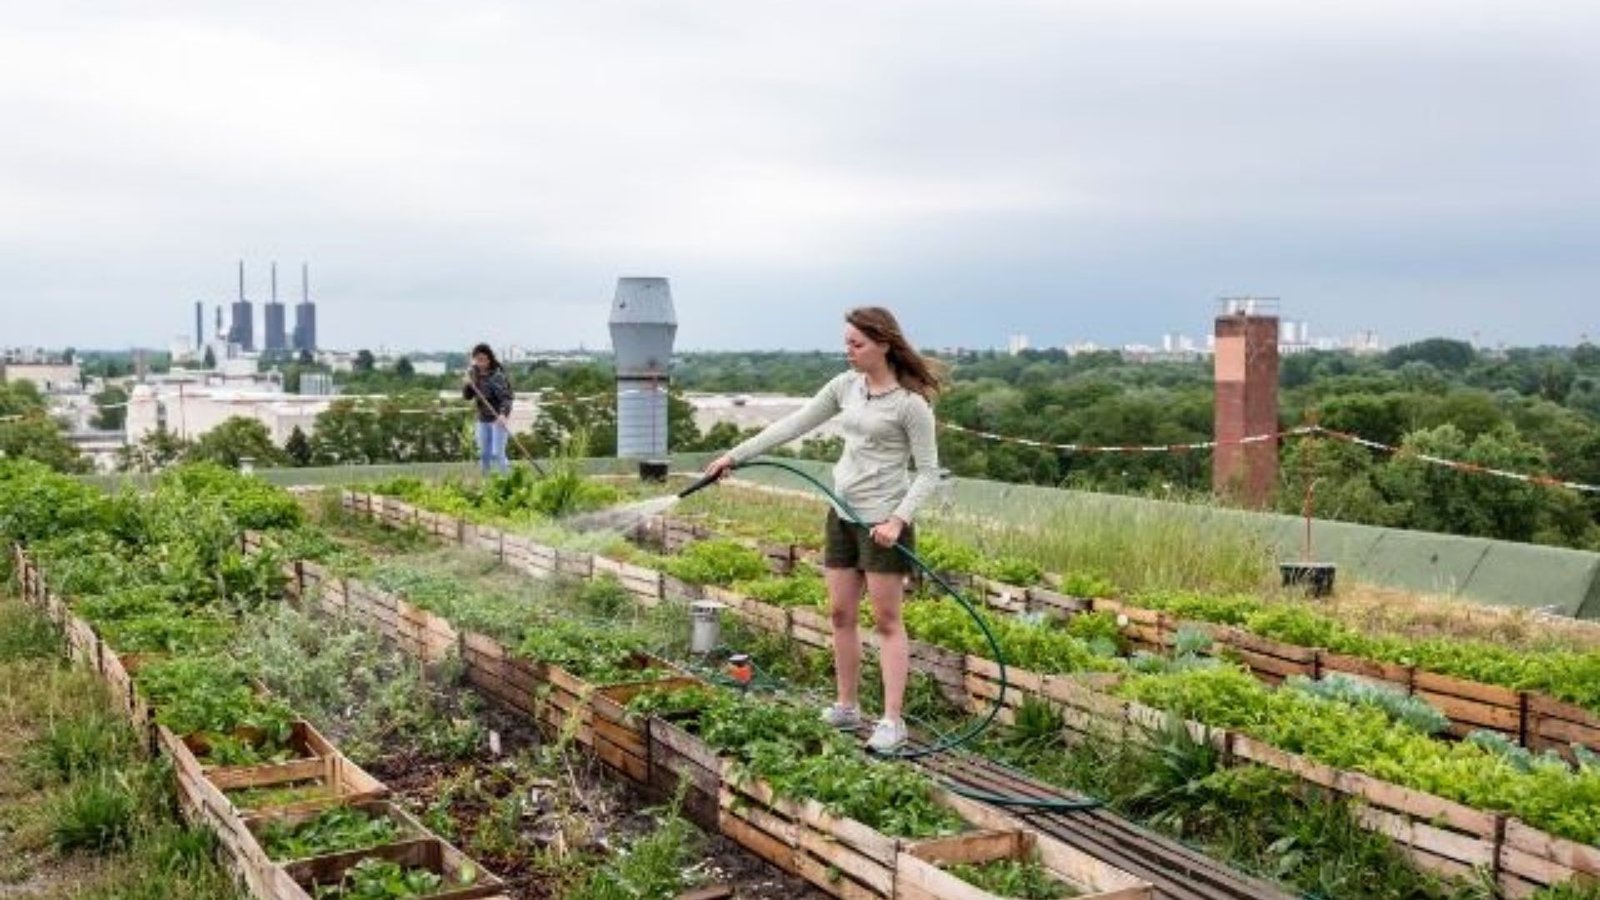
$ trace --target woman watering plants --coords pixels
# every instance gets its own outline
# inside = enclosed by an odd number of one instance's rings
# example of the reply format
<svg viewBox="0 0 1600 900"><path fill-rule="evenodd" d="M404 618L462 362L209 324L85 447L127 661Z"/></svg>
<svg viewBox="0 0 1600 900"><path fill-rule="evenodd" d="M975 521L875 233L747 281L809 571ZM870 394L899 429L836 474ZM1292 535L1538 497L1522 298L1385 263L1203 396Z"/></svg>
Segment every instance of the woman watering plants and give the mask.
<svg viewBox="0 0 1600 900"><path fill-rule="evenodd" d="M869 525L864 529L840 518L839 510L830 510L825 525L824 567L832 618L837 687L837 701L821 713L825 722L840 728L854 728L861 720L858 693L861 651L857 616L863 590L871 600L880 653L885 709L867 744L873 751L886 752L905 742L907 730L901 713L909 665L907 638L901 615L905 578L911 564L895 547L897 542L912 548L914 514L938 486L938 466L935 426L931 405L944 383L940 371L909 344L892 312L880 307L861 307L845 315L845 351L851 370L834 377L801 409L770 426L711 463L705 473L716 478L737 465L798 438L835 417L844 439L844 451L833 472L834 491ZM914 478L908 471L908 462L916 465Z"/></svg>
<svg viewBox="0 0 1600 900"><path fill-rule="evenodd" d="M476 436L480 454L481 471L486 474L492 469L504 472L510 470L506 455L506 442L509 431L508 417L512 408L513 392L508 378L490 346L480 342L472 350L472 363L462 389L462 398L474 401L477 415L477 429Z"/></svg>

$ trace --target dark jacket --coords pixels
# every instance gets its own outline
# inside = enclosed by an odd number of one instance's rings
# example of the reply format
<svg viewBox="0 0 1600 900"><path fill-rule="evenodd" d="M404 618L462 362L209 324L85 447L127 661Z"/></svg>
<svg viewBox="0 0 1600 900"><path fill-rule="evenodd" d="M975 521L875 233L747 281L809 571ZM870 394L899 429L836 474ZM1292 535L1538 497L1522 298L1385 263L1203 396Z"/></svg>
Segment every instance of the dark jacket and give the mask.
<svg viewBox="0 0 1600 900"><path fill-rule="evenodd" d="M494 422L499 415L510 416L514 395L508 378L503 368L494 368L486 375L482 374L474 367L471 377L472 384L464 385L462 391L463 399L474 400L478 419L482 422ZM480 391L484 397L477 396Z"/></svg>

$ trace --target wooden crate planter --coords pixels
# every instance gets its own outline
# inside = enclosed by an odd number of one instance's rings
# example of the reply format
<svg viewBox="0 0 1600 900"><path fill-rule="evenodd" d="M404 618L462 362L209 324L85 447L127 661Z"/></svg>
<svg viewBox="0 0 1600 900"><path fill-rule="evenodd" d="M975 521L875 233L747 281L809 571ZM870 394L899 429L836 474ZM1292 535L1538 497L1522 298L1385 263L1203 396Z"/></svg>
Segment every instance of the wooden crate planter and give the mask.
<svg viewBox="0 0 1600 900"><path fill-rule="evenodd" d="M662 573L662 595L665 600L691 600L703 599L705 595L704 586L685 581L667 573Z"/></svg>
<svg viewBox="0 0 1600 900"><path fill-rule="evenodd" d="M608 686L595 689L592 702L593 749L603 762L636 783L646 784L650 783L650 742L648 717L630 715L627 708L629 702L641 693L673 691L701 685L701 680L684 676L655 681Z"/></svg>
<svg viewBox="0 0 1600 900"><path fill-rule="evenodd" d="M539 700L538 720L554 733L571 732L579 743L590 747L593 743L594 698L598 689L635 687L642 690L654 684L683 676L682 671L672 663L645 653L637 653L626 666L641 673L651 669L662 670L670 674L664 678L656 677L601 685L588 682L555 665L538 662L531 662L531 669L540 683L535 689Z"/></svg>
<svg viewBox="0 0 1600 900"><path fill-rule="evenodd" d="M1013 710L1020 707L1029 696L1039 696L1042 692L1044 676L1012 665L1005 668L1006 688L1001 699L1000 668L998 664L986 658L967 654L964 664L964 684L973 704L986 707L1000 697L1004 706Z"/></svg>
<svg viewBox="0 0 1600 900"><path fill-rule="evenodd" d="M1344 771L1278 749L1245 735L1235 734L1230 747L1233 758L1286 772L1303 781L1358 800L1358 818L1365 828L1390 836L1421 868L1452 877L1468 875L1475 866L1494 866L1497 836L1505 817L1417 791L1405 788L1359 773Z"/></svg>
<svg viewBox="0 0 1600 900"><path fill-rule="evenodd" d="M346 873L364 859L375 858L397 863L407 868L424 868L444 877L444 888L417 900L472 900L494 896L506 889L503 882L448 843L436 837L428 837L371 849L292 862L277 868L281 875L273 879L276 900L312 900L314 884L330 885L340 881ZM476 874L471 885L459 885L460 874L469 869Z"/></svg>
<svg viewBox="0 0 1600 900"><path fill-rule="evenodd" d="M152 709L135 686L134 677L140 667L158 656L151 654L118 654L108 646L103 649L100 659L100 673L114 697L117 707L125 713L130 722L142 736L147 736L144 731L152 720Z"/></svg>
<svg viewBox="0 0 1600 900"><path fill-rule="evenodd" d="M1556 749L1566 755L1571 755L1570 745L1576 743L1591 749L1600 749L1600 717L1584 708L1540 694L1527 694L1525 707L1527 744L1533 750Z"/></svg>
<svg viewBox="0 0 1600 900"><path fill-rule="evenodd" d="M656 570L601 556L593 556L593 577L612 576L637 600L647 606L653 606L662 599L662 574Z"/></svg>
<svg viewBox="0 0 1600 900"><path fill-rule="evenodd" d="M830 895L850 900L894 897L899 842L855 820L830 815L815 801L795 801L779 796L763 781L736 778L731 762L724 762L722 785L719 795L719 823L737 822L729 836L778 867L803 878Z"/></svg>
<svg viewBox="0 0 1600 900"><path fill-rule="evenodd" d="M556 554L555 572L559 575L572 578L585 579L591 578L594 573L594 555L585 551L570 551L557 549Z"/></svg>
<svg viewBox="0 0 1600 900"><path fill-rule="evenodd" d="M672 797L682 782L688 782L682 808L686 818L703 828L714 829L718 827L719 794L722 788L723 762L711 748L676 722L653 715L647 722L649 761L649 786L658 796Z"/></svg>
<svg viewBox="0 0 1600 900"><path fill-rule="evenodd" d="M336 749L306 721L294 721L287 747L294 754L287 766L306 760L312 760L337 753ZM207 739L199 735L183 735L180 740L198 761L203 761L208 753ZM234 736L241 739L259 741L262 733L257 729L239 729ZM203 769L208 775L214 772L225 772L232 768L258 768L254 767L235 767L207 765L202 762Z"/></svg>
<svg viewBox="0 0 1600 900"><path fill-rule="evenodd" d="M1005 900L1000 896L981 889L949 873L944 867L950 865L1036 860L1044 869L1074 891L1073 897L1097 900L1129 900L1154 897L1149 885L1131 884L1102 891L1079 880L1081 868L1068 846L1031 832L1012 828L982 831L947 838L913 842L907 845L897 857L895 896L904 900Z"/></svg>
<svg viewBox="0 0 1600 900"><path fill-rule="evenodd" d="M296 860L269 857L261 840L263 830L274 824L293 826L310 821L330 809L347 808L358 810L374 818L388 819L396 825L395 842L405 842L434 836L431 832L401 807L387 800L331 801L291 810L274 810L250 816L242 822L260 849L260 860L274 864L287 864Z"/></svg>
<svg viewBox="0 0 1600 900"><path fill-rule="evenodd" d="M67 645L70 656L73 660L99 670L100 640L94 629L87 621L68 613L64 628Z"/></svg>
<svg viewBox="0 0 1600 900"><path fill-rule="evenodd" d="M1117 618L1120 628L1133 649L1159 653L1165 652L1171 645L1173 631L1165 615L1159 612L1107 600L1095 600L1094 610L1106 612Z"/></svg>
<svg viewBox="0 0 1600 900"><path fill-rule="evenodd" d="M1095 601L1091 599L1075 597L1043 587L1029 587L1027 591L1027 607L1029 611L1059 614L1070 616L1094 611Z"/></svg>
<svg viewBox="0 0 1600 900"><path fill-rule="evenodd" d="M1554 837L1514 819L1507 819L1498 856L1499 882L1507 896L1518 899L1528 897L1541 887L1573 881L1600 883L1600 846L1582 844Z"/></svg>
<svg viewBox="0 0 1600 900"><path fill-rule="evenodd" d="M793 572L796 565L796 548L793 544L761 542L757 547L766 561L769 569L774 575L785 576Z"/></svg>
<svg viewBox="0 0 1600 900"><path fill-rule="evenodd" d="M966 655L959 652L913 639L908 642L909 663L911 671L925 674L933 680L944 697L958 706L965 708L970 698L966 681Z"/></svg>
<svg viewBox="0 0 1600 900"><path fill-rule="evenodd" d="M1461 736L1479 729L1494 731L1522 743L1525 727L1523 694L1516 690L1418 671L1413 679L1412 690L1415 695L1440 711L1451 720L1450 733Z"/></svg>
<svg viewBox="0 0 1600 900"><path fill-rule="evenodd" d="M505 539L504 532L497 528L481 524L470 526L464 545L497 556L503 560L505 555Z"/></svg>
<svg viewBox="0 0 1600 900"><path fill-rule="evenodd" d="M400 638L399 617L399 598L354 579L345 579L343 583L346 614L354 621L379 632L382 637L395 642Z"/></svg>
<svg viewBox="0 0 1600 900"><path fill-rule="evenodd" d="M974 579L974 593L981 593L982 600L987 607L1011 614L1027 612L1029 607L1028 592L1026 588L984 578L978 577Z"/></svg>
<svg viewBox="0 0 1600 900"><path fill-rule="evenodd" d="M516 659L510 650L492 638L473 632L462 634L462 654L465 676L472 685L491 699L506 707L531 718L537 718L538 712L534 692L540 682L529 661Z"/></svg>
<svg viewBox="0 0 1600 900"><path fill-rule="evenodd" d="M831 615L828 611L816 607L800 606L784 609L763 604L769 610L775 610L779 613L786 613L788 621L788 632L793 639L810 647L831 652L833 647L833 629Z"/></svg>
<svg viewBox="0 0 1600 900"><path fill-rule="evenodd" d="M1024 833L1023 840L1030 841L1042 865L1082 892L1078 896L1092 900L1154 900L1155 894L1153 886L1128 872L1094 856L1045 835L1034 833L1024 822L1011 812L995 808L941 789L937 798L982 833ZM909 854L926 863L926 854L917 854L914 849L926 842L909 842L902 845L901 861ZM960 898L975 896L967 893L952 892L941 896ZM906 889L906 879L899 879L897 888ZM963 890L973 890L972 886L963 884Z"/></svg>
<svg viewBox="0 0 1600 900"><path fill-rule="evenodd" d="M1209 629L1218 647L1229 650L1259 678L1271 684L1278 684L1289 677L1297 675L1315 679L1320 677L1320 650L1280 642L1255 635L1238 628L1227 626L1214 626Z"/></svg>
<svg viewBox="0 0 1600 900"><path fill-rule="evenodd" d="M316 808L333 800L352 802L380 799L389 793L384 785L336 751L329 755L284 764L216 769L204 769L186 743L163 726L156 726L158 748L172 760L180 802L190 820L213 826L230 850L244 850L242 821L253 813L297 811ZM306 788L313 796L268 806L245 804L228 793L254 789L288 789Z"/></svg>

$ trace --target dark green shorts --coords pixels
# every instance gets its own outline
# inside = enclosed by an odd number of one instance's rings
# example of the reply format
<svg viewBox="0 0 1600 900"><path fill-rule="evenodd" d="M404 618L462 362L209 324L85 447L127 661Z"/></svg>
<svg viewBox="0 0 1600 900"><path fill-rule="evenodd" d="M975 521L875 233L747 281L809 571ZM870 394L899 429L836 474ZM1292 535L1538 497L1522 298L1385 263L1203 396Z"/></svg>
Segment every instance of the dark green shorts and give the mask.
<svg viewBox="0 0 1600 900"><path fill-rule="evenodd" d="M830 509L825 526L824 567L829 568L854 569L865 572L882 573L909 573L912 567L905 556L893 547L881 547L871 537L870 530L844 521L835 510ZM915 544L914 525L908 524L902 530L899 544L913 551Z"/></svg>

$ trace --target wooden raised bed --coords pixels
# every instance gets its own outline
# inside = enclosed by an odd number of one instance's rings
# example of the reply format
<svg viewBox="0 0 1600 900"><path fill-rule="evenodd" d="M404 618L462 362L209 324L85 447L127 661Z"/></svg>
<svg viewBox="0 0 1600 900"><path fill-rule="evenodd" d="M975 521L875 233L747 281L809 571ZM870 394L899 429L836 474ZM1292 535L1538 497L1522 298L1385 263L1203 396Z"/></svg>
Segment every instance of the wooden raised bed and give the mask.
<svg viewBox="0 0 1600 900"><path fill-rule="evenodd" d="M293 826L307 822L332 809L349 808L363 812L374 818L386 818L396 824L396 842L410 841L433 836L431 832L401 807L387 800L366 800L362 801L330 801L291 810L271 810L244 818L243 823L261 849L261 858L270 863L290 863L293 859L269 857L261 839L263 830L274 824Z"/></svg>
<svg viewBox="0 0 1600 900"><path fill-rule="evenodd" d="M279 877L273 878L274 897L270 900L311 900L316 884L328 885L338 883L348 871L365 859L374 858L397 863L407 868L424 868L445 878L442 889L417 900L469 900L494 896L505 889L504 882L472 861L445 840L430 836L371 849L302 860L274 868ZM470 870L474 875L471 885L459 885L462 873Z"/></svg>

